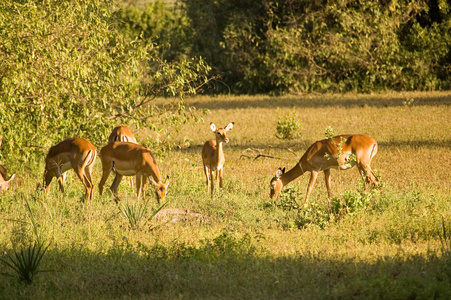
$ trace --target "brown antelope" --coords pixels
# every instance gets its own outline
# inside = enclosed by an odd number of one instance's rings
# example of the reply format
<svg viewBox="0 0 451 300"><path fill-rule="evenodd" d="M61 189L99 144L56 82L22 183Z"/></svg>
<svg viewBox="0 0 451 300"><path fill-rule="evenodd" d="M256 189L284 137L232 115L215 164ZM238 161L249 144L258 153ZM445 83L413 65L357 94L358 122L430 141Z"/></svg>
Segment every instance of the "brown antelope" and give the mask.
<svg viewBox="0 0 451 300"><path fill-rule="evenodd" d="M311 176L309 182L305 199L305 203L308 203L309 197L319 172L323 171L325 175L325 181L329 199L331 197L330 178L330 168L348 169L356 165L362 177L365 176L365 186L371 182L376 186L380 183L370 166L372 158L376 155L378 147L377 143L374 138L363 135L342 135L327 139L318 141L311 145L295 166L291 169L285 172L285 168L276 170L276 175L271 181L270 198L277 198L282 189L289 183L307 171L311 172Z"/></svg>
<svg viewBox="0 0 451 300"><path fill-rule="evenodd" d="M134 135L129 128L130 127L124 126L118 126L113 129L108 139L108 143L111 143L115 141L137 143L137 141ZM130 187L133 187L134 184L133 177L130 177L129 182Z"/></svg>
<svg viewBox="0 0 451 300"><path fill-rule="evenodd" d="M207 193L211 184L211 196L213 196L214 184L213 177L216 172L216 182L219 178L219 187L222 188L223 186L223 179L225 158L223 150L223 143L229 143L226 133L233 128L234 122L230 122L226 127L222 128L216 128L214 123L209 124L211 129L215 135L215 140L209 140L203 145L202 152L203 167L206 178Z"/></svg>
<svg viewBox="0 0 451 300"><path fill-rule="evenodd" d="M113 129L113 130L108 139L108 143L110 143L116 141L126 142L137 143L135 136L133 134L127 126L118 126Z"/></svg>
<svg viewBox="0 0 451 300"><path fill-rule="evenodd" d="M141 193L144 199L143 190L145 186L146 179L150 177L150 181L156 188L156 196L158 203L166 197L169 180L169 176L167 176L166 181L162 183L158 166L150 149L146 147L133 143L127 142L114 142L108 144L100 150L100 154L102 165L103 174L99 184L99 192L101 196L103 192L103 187L112 169L116 171L116 176L110 188L115 197L115 201L118 202L117 190L120 182L123 176L135 176L136 180L136 192L139 200Z"/></svg>
<svg viewBox="0 0 451 300"><path fill-rule="evenodd" d="M0 163L0 186L2 191L5 191L9 189L9 184L11 181L15 176L15 174L14 174L8 178L7 177L7 171ZM1 142L1 137L0 140Z"/></svg>
<svg viewBox="0 0 451 300"><path fill-rule="evenodd" d="M97 149L87 140L83 138L69 138L55 145L50 148L46 158L46 164L44 174L44 182L46 195L50 190L50 186L53 176L57 178L61 192L64 193L64 185L67 171L72 168L75 172L85 187L86 190L85 203L92 198L93 185L91 176L97 154Z"/></svg>

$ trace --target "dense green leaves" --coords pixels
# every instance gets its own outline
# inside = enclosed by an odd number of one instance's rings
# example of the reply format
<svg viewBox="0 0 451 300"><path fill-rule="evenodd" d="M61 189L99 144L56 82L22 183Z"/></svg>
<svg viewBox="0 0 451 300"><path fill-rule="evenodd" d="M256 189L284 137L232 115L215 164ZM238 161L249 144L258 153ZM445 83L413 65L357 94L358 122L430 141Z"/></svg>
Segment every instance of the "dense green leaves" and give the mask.
<svg viewBox="0 0 451 300"><path fill-rule="evenodd" d="M128 36L121 33L119 25L123 25L119 18L120 10L109 0L65 1L48 0L40 1L18 1L7 0L0 3L0 119L3 138L2 157L8 160L16 159L23 162L42 157L46 148L67 137L87 137L97 145L101 145L109 130L120 122L133 123L144 126L153 113L151 101L155 96L167 94L178 97L195 92L198 77L201 83L207 81L208 66L200 59L187 59L178 64L171 64L161 59L152 41L143 42L138 36Z"/></svg>
<svg viewBox="0 0 451 300"><path fill-rule="evenodd" d="M431 0L355 1L351 0L279 1L238 1L212 0L166 2L162 0L146 1L144 5L115 6L113 0L57 1L8 0L0 2L0 130L4 138L0 158L9 161L30 162L42 157L47 147L67 137L80 136L89 138L96 145L101 145L109 130L120 122L148 128L164 133L160 129L183 122L194 115L185 106L183 97L211 87L211 78L221 78L210 92L261 93L344 92L348 91L367 92L379 90L437 90L450 88L451 62L451 17L449 0ZM154 107L155 96L165 96L178 99L169 106Z"/></svg>
<svg viewBox="0 0 451 300"><path fill-rule="evenodd" d="M403 90L425 90L448 89L451 64L451 19L449 3L443 0L435 1L411 0L387 1L354 1L350 0L318 1L217 1L204 0L200 1L185 1L194 29L193 52L204 57L224 78L224 82L234 91L248 93L277 92L307 92L354 91L365 92L388 89Z"/></svg>

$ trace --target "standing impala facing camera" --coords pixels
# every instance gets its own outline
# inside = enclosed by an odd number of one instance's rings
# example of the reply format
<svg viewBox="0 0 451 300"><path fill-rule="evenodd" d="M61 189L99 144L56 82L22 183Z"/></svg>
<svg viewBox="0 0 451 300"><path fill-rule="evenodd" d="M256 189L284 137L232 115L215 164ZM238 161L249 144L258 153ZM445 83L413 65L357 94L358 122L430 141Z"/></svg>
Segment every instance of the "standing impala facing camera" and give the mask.
<svg viewBox="0 0 451 300"><path fill-rule="evenodd" d="M377 186L379 182L370 166L371 161L377 152L378 146L376 141L371 137L363 135L341 135L328 139L318 141L311 145L299 161L293 168L286 172L284 168L280 168L276 171L276 175L271 181L270 198L277 198L284 187L289 183L307 171L311 172L311 176L309 182L305 199L305 203L307 203L315 182L320 171L324 171L327 191L329 199L331 197L330 178L330 168L348 169L356 165L362 177L365 177L365 185L371 183Z"/></svg>
<svg viewBox="0 0 451 300"><path fill-rule="evenodd" d="M215 140L210 140L205 143L202 150L202 155L203 167L206 178L207 193L211 184L211 196L213 196L214 184L213 176L216 172L216 182L219 178L219 187L222 188L223 186L223 179L225 158L223 150L223 143L229 143L226 133L233 128L234 122L230 122L226 127L222 128L216 128L215 124L211 122L210 127L215 135Z"/></svg>

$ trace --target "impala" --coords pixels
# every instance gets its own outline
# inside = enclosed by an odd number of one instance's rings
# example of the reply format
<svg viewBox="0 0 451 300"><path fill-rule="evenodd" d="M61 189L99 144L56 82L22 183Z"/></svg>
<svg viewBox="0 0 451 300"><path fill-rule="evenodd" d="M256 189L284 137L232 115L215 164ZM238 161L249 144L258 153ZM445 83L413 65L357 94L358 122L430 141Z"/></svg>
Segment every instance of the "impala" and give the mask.
<svg viewBox="0 0 451 300"><path fill-rule="evenodd" d="M156 188L156 196L158 203L166 197L169 180L169 176L167 176L166 181L162 183L159 169L155 161L153 154L149 148L134 143L126 142L114 142L108 144L100 150L100 154L102 165L103 174L99 186L99 192L101 196L103 192L103 186L112 170L116 170L116 176L110 188L115 196L115 201L118 202L117 190L120 182L123 176L136 176L136 192L139 200L142 192L145 186L146 179L150 177L150 181Z"/></svg>
<svg viewBox="0 0 451 300"><path fill-rule="evenodd" d="M7 171L0 163L0 186L2 191L5 191L9 189L9 184L11 180L15 177L15 174L14 174L8 178L7 177ZM0 140L1 142L1 137Z"/></svg>
<svg viewBox="0 0 451 300"><path fill-rule="evenodd" d="M108 139L108 143L111 143L115 141L137 143L137 141L134 135L129 128L130 127L124 126L118 126L113 129ZM130 177L129 182L130 187L133 187L134 183L133 179L134 178Z"/></svg>
<svg viewBox="0 0 451 300"><path fill-rule="evenodd" d="M219 178L219 187L222 188L223 186L223 181L224 167L225 159L223 149L223 143L229 143L226 133L233 128L234 122L230 122L225 128L216 128L215 124L211 122L210 127L215 135L215 140L210 140L206 142L203 146L202 153L203 167L206 178L207 193L211 184L211 196L213 196L214 184L213 177L216 172L216 182Z"/></svg>
<svg viewBox="0 0 451 300"><path fill-rule="evenodd" d="M97 154L97 149L87 140L83 138L69 138L55 145L50 148L45 161L44 182L46 195L50 190L50 186L53 176L57 178L61 192L64 193L64 185L67 171L72 168L75 172L85 187L86 191L85 202L92 198L93 185L91 176Z"/></svg>
<svg viewBox="0 0 451 300"><path fill-rule="evenodd" d="M323 171L325 175L325 182L329 198L331 197L330 178L330 168L348 169L356 165L362 177L365 176L365 185L371 183L375 185L379 185L379 182L370 166L371 161L377 152L378 146L376 141L371 137L363 135L342 135L327 139L318 141L311 145L295 166L291 169L285 172L285 168L276 170L276 175L271 181L270 198L277 198L282 189L289 183L307 171L311 172L311 176L309 182L305 199L305 203L308 203L309 197L319 172Z"/></svg>
<svg viewBox="0 0 451 300"><path fill-rule="evenodd" d="M108 143L110 143L114 141L118 141L127 142L137 143L135 136L133 134L127 126L118 126L113 129L113 130L108 139Z"/></svg>

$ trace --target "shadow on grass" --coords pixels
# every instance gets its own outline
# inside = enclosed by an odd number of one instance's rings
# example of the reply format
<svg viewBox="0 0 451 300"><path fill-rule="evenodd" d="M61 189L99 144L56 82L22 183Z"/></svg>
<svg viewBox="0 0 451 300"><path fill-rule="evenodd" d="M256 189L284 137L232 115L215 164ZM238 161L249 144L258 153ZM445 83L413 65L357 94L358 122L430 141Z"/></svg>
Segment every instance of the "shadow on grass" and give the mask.
<svg viewBox="0 0 451 300"><path fill-rule="evenodd" d="M391 98L387 99L379 97L374 97L350 98L335 96L320 98L309 99L309 97L296 96L298 97L263 97L260 99L242 99L238 98L230 100L224 100L212 98L214 100L202 101L190 101L188 105L201 109L235 109L258 108L271 108L282 107L293 108L291 107L308 108L337 107L343 107L347 108L356 107L400 107L405 106L406 98ZM417 106L433 105L436 106L440 105L451 106L451 95L449 96L442 96L423 98L414 98L412 105Z"/></svg>
<svg viewBox="0 0 451 300"><path fill-rule="evenodd" d="M256 143L252 144L232 145L227 145L228 148L243 152L248 149L259 149L264 152L268 150L287 150L286 158L296 158L295 155L299 158L303 155L310 145L316 141L312 140L290 141L274 139L274 143L269 147L268 144L260 144ZM385 148L398 147L421 148L451 148L451 139L439 141L435 140L425 140L403 141L399 140L378 142L379 150ZM193 145L186 148L174 148L174 151L185 153L201 153L202 145ZM287 149L294 151L294 152L289 153Z"/></svg>
<svg viewBox="0 0 451 300"><path fill-rule="evenodd" d="M416 141L398 141L380 142L378 143L379 147L379 148L384 147L401 147L422 148L451 148L451 140L436 141L434 140L418 140Z"/></svg>
<svg viewBox="0 0 451 300"><path fill-rule="evenodd" d="M45 268L57 271L39 274L34 283L29 286L18 284L14 278L4 277L0 286L0 298L53 299L127 299L131 298L166 299L182 298L187 299L346 299L354 298L387 299L451 299L451 256L440 258L434 256L429 258L419 257L379 258L373 263L358 262L351 259L336 260L323 257L319 254L280 258L273 258L262 255L255 255L239 249L230 249L229 246L190 248L178 245L170 249L157 246L150 249L141 246L116 250L106 254L93 253L87 250L49 251L45 258Z"/></svg>

